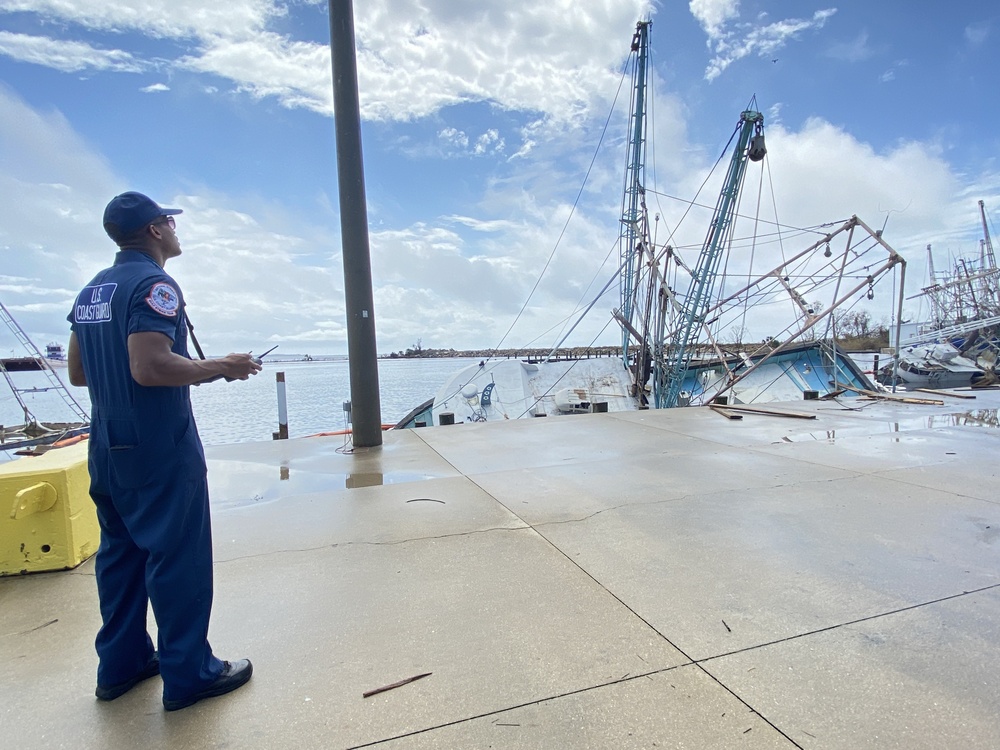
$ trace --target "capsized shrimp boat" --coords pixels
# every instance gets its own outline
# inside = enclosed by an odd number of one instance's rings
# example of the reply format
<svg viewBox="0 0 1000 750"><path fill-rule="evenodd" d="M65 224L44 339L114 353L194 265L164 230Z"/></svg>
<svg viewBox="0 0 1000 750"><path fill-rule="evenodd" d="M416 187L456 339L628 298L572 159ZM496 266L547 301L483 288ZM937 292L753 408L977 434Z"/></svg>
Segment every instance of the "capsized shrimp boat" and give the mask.
<svg viewBox="0 0 1000 750"><path fill-rule="evenodd" d="M754 101L741 113L726 151L730 158L703 243L686 247L656 242L647 205L646 165L650 21L642 21L635 28L628 65L632 72L632 105L629 117L617 269L579 319L617 282L620 298L611 316L622 334L616 357L567 359L559 354L578 321L547 357L534 361L488 359L458 372L440 387L434 398L417 407L396 426L407 427L467 421L474 422L607 411L621 411L727 403L752 404L831 396L850 398L876 387L835 341L836 312L873 296L879 282L905 270L905 260L858 216L809 228L787 227L738 213L747 170L765 165L764 119ZM780 329L756 345L743 342L755 314L767 316L768 330ZM804 239L805 248L797 251L787 246ZM779 261L761 269L760 257ZM902 279L896 308L902 308ZM768 225L767 236L756 230ZM737 227L752 227L743 235ZM726 344L726 335L739 340Z"/></svg>

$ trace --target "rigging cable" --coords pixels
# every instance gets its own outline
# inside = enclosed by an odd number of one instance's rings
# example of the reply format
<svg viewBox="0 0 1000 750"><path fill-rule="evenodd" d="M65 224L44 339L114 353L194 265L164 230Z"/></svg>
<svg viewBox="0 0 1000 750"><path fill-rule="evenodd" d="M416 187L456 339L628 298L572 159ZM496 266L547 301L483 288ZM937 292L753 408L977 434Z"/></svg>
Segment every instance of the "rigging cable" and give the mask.
<svg viewBox="0 0 1000 750"><path fill-rule="evenodd" d="M747 272L747 285L751 284L753 277L753 271L757 246L757 231L759 224L760 205L763 181L763 174L764 170L762 168L758 183L756 214L750 252L750 257ZM741 314L739 318L738 327L738 336L741 342L742 337L746 331L746 320L749 309L750 296L748 295L745 299ZM769 164L769 160L766 160L765 165ZM728 257L726 267L728 269ZM773 189L772 191L772 201L773 199Z"/></svg>
<svg viewBox="0 0 1000 750"><path fill-rule="evenodd" d="M714 173L728 153L729 147L739 131L738 127L731 135L729 140L722 150L716 162L708 172L693 199L689 201L681 201L687 204L687 208L678 223L677 230L690 212L693 207L697 205L704 208L709 208L714 214L716 207L711 207L696 203L698 197L704 189ZM700 251L704 248L704 244L697 246L692 246ZM668 236L667 243L669 244L673 238L673 234ZM673 249L677 251L678 247Z"/></svg>
<svg viewBox="0 0 1000 750"><path fill-rule="evenodd" d="M574 202L552 250L533 286L514 320L486 359L492 359L494 354L498 351L517 323L537 289L555 255L579 204L585 186L593 169L605 138L625 79L625 74L628 69L628 61L626 61L615 97L602 131L601 136Z"/></svg>
<svg viewBox="0 0 1000 750"><path fill-rule="evenodd" d="M834 220L813 226L807 227L790 226L778 223L778 220L772 221L766 219L760 218L760 223L767 225L772 225L776 227L780 242L781 229L789 230L793 230L804 233L810 233L823 234L823 229L829 227L842 224L849 219L846 218ZM647 188L646 192L672 200L681 203L688 204L692 207L702 208L713 211L715 207L707 204L697 203L697 195L692 199L687 199L667 193L660 192ZM755 217L743 216L739 214L734 214L734 218L742 218L747 219ZM701 189L698 190L700 195Z"/></svg>

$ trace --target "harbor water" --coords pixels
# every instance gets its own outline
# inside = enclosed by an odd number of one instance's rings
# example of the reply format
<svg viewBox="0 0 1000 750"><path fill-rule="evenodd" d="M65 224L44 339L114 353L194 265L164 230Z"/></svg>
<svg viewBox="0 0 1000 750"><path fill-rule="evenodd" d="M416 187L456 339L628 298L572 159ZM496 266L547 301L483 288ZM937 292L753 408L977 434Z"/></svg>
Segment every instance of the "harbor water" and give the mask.
<svg viewBox="0 0 1000 750"><path fill-rule="evenodd" d="M271 439L278 426L276 372L285 373L289 436L296 437L341 430L348 426L343 402L351 400L349 365L346 359L306 361L265 361L263 372L247 381L230 383L217 382L191 388L193 406L203 442L210 445ZM382 424L395 424L417 406L435 395L439 387L456 371L480 360L476 358L381 359L378 361ZM29 410L41 422L75 421L75 417L55 392L40 390L21 394ZM0 396L0 425L20 424L23 420L20 408L12 393L5 390ZM19 389L43 388L47 383L41 373L11 373ZM86 389L69 386L65 366L55 370L74 397L89 414L90 405ZM870 352L852 355L863 370L871 372L874 356Z"/></svg>
<svg viewBox="0 0 1000 750"><path fill-rule="evenodd" d="M347 425L343 404L351 399L349 365L346 359L284 362L266 362L262 373L244 382L217 382L191 388L192 401L202 440L206 445L265 440L270 440L278 425L276 373L284 371L290 438L345 429ZM441 358L437 359L383 359L378 362L382 422L395 424L413 408L433 396L450 374L479 359ZM74 421L73 415L55 392L39 391L21 394L28 408L40 422ZM13 394L6 389L0 397L0 424L10 425L22 422L21 411ZM11 373L19 389L42 388L47 384L41 373ZM56 372L74 397L89 414L90 405L86 389L69 386L66 368L57 368Z"/></svg>

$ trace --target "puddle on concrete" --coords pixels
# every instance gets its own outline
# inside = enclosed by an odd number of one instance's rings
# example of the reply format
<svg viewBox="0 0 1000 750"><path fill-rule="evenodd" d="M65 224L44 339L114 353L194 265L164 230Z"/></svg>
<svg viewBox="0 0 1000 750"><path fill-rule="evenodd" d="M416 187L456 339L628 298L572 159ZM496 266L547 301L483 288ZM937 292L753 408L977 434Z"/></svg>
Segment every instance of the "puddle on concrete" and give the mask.
<svg viewBox="0 0 1000 750"><path fill-rule="evenodd" d="M212 507L223 509L272 502L283 497L319 492L413 482L431 479L433 475L413 472L363 473L325 473L298 470L288 464L279 466L245 462L220 460L209 460L209 482Z"/></svg>
<svg viewBox="0 0 1000 750"><path fill-rule="evenodd" d="M877 427L878 423L867 423L853 427L846 427L824 431L791 435L782 438L782 442L823 441L833 443L838 438L885 435L894 442L899 442L903 433L936 428L957 427L977 427L1000 428L1000 417L996 408L917 416L907 419L881 423L882 427Z"/></svg>

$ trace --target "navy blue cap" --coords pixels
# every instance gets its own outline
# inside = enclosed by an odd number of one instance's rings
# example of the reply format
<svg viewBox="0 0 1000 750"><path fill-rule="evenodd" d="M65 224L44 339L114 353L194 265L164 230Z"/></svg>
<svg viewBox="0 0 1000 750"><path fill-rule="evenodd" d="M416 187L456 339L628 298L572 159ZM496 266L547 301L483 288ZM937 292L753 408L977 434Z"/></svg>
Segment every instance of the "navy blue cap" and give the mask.
<svg viewBox="0 0 1000 750"><path fill-rule="evenodd" d="M105 210L103 220L105 230L112 240L117 241L128 237L162 216L174 215L182 213L182 209L168 208L163 208L147 196L137 192L127 192L117 196L110 201Z"/></svg>

